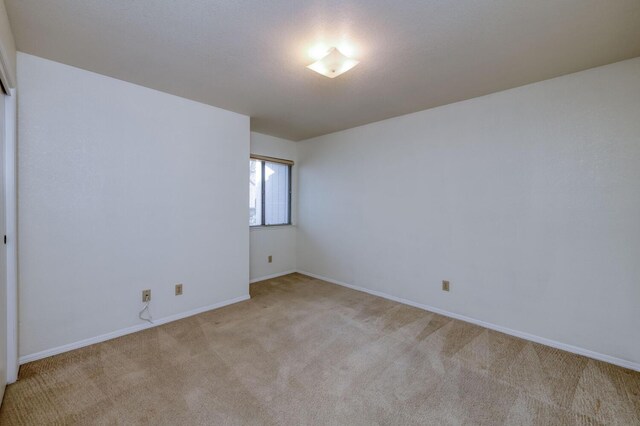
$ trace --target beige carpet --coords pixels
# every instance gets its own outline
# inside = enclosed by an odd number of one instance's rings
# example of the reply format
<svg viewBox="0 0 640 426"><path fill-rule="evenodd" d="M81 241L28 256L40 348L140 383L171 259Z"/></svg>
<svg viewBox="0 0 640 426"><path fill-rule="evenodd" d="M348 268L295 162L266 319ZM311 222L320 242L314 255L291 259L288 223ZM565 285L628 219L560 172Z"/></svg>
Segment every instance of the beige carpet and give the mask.
<svg viewBox="0 0 640 426"><path fill-rule="evenodd" d="M291 424L369 425L374 424L640 424L640 373L577 356L297 274L251 285L252 300L22 366L19 382L8 387L0 415L1 425L88 424Z"/></svg>

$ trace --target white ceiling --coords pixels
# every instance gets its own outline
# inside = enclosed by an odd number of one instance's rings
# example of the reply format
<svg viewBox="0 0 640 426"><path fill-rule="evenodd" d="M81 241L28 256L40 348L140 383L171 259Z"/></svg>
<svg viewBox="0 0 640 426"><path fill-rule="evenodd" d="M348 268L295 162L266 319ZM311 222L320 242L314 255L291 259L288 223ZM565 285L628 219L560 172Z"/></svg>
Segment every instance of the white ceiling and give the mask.
<svg viewBox="0 0 640 426"><path fill-rule="evenodd" d="M640 55L640 0L324 0L54 0L5 0L18 50L252 116L252 131L298 140L494 92ZM361 64L338 78L328 79L304 67L312 61L306 52L317 40L335 44L344 37L355 47Z"/></svg>

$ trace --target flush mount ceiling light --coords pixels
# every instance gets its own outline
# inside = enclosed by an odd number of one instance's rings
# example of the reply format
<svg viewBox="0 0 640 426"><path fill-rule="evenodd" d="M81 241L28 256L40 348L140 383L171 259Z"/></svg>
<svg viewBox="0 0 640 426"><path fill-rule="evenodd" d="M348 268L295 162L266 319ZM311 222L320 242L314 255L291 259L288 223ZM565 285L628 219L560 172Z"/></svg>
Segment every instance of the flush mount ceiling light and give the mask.
<svg viewBox="0 0 640 426"><path fill-rule="evenodd" d="M334 78L342 74L356 66L360 62L346 56L336 48L332 46L319 60L306 67L308 68L330 78Z"/></svg>

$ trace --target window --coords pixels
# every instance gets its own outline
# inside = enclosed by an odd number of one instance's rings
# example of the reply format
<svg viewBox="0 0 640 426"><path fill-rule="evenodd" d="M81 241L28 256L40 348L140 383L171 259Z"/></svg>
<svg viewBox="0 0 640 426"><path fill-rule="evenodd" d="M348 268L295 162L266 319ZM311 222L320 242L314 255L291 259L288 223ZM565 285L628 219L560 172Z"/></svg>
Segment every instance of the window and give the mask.
<svg viewBox="0 0 640 426"><path fill-rule="evenodd" d="M250 160L250 196L249 205L250 211L249 226L261 226L284 225L291 223L291 169L294 162L287 160L282 160L259 156L253 156Z"/></svg>

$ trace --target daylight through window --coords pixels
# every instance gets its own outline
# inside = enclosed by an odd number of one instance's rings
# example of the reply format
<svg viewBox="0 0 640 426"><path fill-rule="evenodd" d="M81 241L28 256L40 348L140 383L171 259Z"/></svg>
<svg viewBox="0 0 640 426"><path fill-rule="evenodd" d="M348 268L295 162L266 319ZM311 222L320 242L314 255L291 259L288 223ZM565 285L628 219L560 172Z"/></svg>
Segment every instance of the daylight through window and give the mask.
<svg viewBox="0 0 640 426"><path fill-rule="evenodd" d="M291 223L291 172L292 162L284 160L276 160L272 161L261 158L250 158L250 193L249 208L250 212L249 221L250 226L286 225Z"/></svg>

